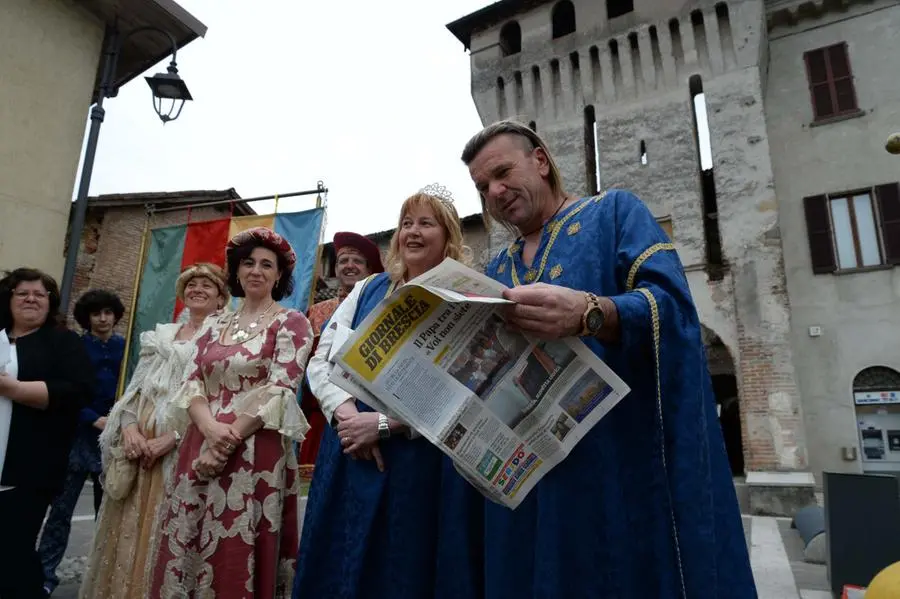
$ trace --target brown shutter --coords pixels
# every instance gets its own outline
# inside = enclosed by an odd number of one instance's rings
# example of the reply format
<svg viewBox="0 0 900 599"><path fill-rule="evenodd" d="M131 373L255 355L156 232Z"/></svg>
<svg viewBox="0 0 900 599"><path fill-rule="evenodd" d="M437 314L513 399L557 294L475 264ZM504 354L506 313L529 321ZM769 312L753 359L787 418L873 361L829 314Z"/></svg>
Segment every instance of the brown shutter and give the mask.
<svg viewBox="0 0 900 599"><path fill-rule="evenodd" d="M846 42L832 46L828 50L828 54L831 76L835 90L836 112L849 112L857 109L857 103L850 64Z"/></svg>
<svg viewBox="0 0 900 599"><path fill-rule="evenodd" d="M900 265L900 184L895 183L877 186L875 189L879 207L883 241L885 249L885 260L887 264Z"/></svg>
<svg viewBox="0 0 900 599"><path fill-rule="evenodd" d="M828 72L826 52L823 48L807 52L804 56L807 70L807 75L814 112L814 119L820 119L831 116L836 110L833 105Z"/></svg>
<svg viewBox="0 0 900 599"><path fill-rule="evenodd" d="M828 201L826 195L818 195L804 198L804 206L813 272L817 274L833 273L836 269L833 241L828 210Z"/></svg>

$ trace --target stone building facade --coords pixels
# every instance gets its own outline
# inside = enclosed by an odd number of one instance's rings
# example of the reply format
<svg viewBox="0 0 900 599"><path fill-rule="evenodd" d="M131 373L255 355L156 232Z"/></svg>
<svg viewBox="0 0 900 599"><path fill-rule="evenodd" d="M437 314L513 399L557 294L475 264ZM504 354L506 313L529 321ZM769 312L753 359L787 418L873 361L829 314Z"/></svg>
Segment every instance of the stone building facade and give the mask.
<svg viewBox="0 0 900 599"><path fill-rule="evenodd" d="M141 243L145 230L161 227L224 218L232 214L236 216L256 214L252 208L243 201L234 189L225 190L115 194L103 195L89 198L88 209L76 266L71 302L67 314L71 315L74 303L83 292L91 288L107 289L118 294L126 308L126 314L116 328L123 335L127 332L131 316L131 309L140 257ZM216 203L218 204L197 207L196 204ZM72 320L69 325L77 327Z"/></svg>
<svg viewBox="0 0 900 599"><path fill-rule="evenodd" d="M738 398L739 413L726 433L739 442L729 447L734 472L860 470L862 464L850 454L860 445L851 392L853 378L867 366L900 367L900 270L891 267L891 253L900 241L900 205L894 213L896 185L879 188L886 199L876 224L893 226L873 238L881 253L863 268L831 268L836 274L814 274L805 214L803 197L869 189L875 203L875 187L900 179L900 162L882 149L891 123L900 123L900 81L896 76L896 34L900 12L896 1L818 3L806 1L727 0L723 2L679 0L501 0L447 25L450 30L471 52L471 92L483 123L512 117L535 128L552 147L570 191L584 195L611 188L627 188L640 195L667 230L683 262L703 326L714 383L723 411ZM825 87L834 99L838 69L828 65L825 82L813 81L807 62L810 51L847 41L860 102L818 119L811 112L810 88ZM503 231L490 232L492 252L509 242ZM833 243L824 250L834 263L840 249ZM819 232L831 240L834 231Z"/></svg>
<svg viewBox="0 0 900 599"><path fill-rule="evenodd" d="M839 5L777 2L769 6L769 65L765 101L770 153L778 199L791 315L794 362L803 402L811 467L813 471L873 472L900 471L900 267L900 157L885 152L886 137L900 128L900 57L897 50L900 28L900 2L878 0L871 2L844 2Z"/></svg>

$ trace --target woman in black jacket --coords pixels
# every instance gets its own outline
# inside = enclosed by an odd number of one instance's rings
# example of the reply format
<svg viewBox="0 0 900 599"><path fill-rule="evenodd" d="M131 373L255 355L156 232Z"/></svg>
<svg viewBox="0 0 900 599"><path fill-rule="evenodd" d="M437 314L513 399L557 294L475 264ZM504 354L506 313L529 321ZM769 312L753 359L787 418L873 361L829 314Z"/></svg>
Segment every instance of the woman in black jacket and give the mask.
<svg viewBox="0 0 900 599"><path fill-rule="evenodd" d="M49 503L62 487L69 454L80 410L91 397L93 374L90 359L78 335L61 326L59 289L53 278L38 270L19 267L0 280L0 325L11 343L10 359L0 364L0 531L0 599L29 599L42 597L43 576L35 544Z"/></svg>

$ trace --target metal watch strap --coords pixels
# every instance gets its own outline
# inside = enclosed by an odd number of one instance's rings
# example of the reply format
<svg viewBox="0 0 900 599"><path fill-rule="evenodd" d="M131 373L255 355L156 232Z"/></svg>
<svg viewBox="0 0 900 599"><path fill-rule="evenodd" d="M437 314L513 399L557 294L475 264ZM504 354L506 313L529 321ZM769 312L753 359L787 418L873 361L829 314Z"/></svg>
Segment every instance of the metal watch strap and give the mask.
<svg viewBox="0 0 900 599"><path fill-rule="evenodd" d="M383 414L379 413L378 416L378 433L380 439L386 439L390 437L391 433L387 416Z"/></svg>
<svg viewBox="0 0 900 599"><path fill-rule="evenodd" d="M585 292L586 304L586 308L581 318L581 331L579 332L579 336L586 336L594 334L588 329L588 316L593 309L602 309L600 304L599 297L590 292Z"/></svg>

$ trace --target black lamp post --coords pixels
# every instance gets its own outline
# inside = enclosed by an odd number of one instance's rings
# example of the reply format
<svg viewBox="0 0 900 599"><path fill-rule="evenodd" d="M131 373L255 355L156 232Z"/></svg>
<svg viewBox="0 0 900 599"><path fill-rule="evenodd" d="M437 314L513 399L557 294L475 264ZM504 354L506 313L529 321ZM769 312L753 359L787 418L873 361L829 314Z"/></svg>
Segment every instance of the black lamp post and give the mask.
<svg viewBox="0 0 900 599"><path fill-rule="evenodd" d="M116 29L108 29L104 49L100 83L96 101L90 112L91 123L74 210L74 215L70 226L67 252L61 287L61 306L64 311L68 310L82 233L87 210L88 196L100 130L105 114L103 99L118 95L118 87L114 84L116 69L124 41L133 35L141 32L154 31L167 36L172 46L171 61L166 72L145 78L152 91L154 107L163 124L177 119L186 101L193 99L184 81L179 77L176 63L177 43L171 33L156 27L148 26L134 29L122 36Z"/></svg>

